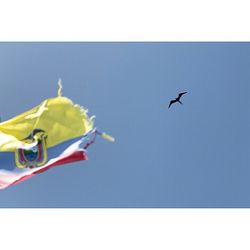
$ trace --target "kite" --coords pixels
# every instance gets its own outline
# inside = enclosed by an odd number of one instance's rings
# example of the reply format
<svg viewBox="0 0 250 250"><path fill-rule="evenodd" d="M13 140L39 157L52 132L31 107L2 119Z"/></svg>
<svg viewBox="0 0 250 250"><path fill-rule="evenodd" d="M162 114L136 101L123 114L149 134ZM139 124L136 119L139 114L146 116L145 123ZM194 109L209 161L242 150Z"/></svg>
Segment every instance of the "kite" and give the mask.
<svg viewBox="0 0 250 250"><path fill-rule="evenodd" d="M37 174L45 171L56 166L88 159L87 152L87 148L94 143L97 135L99 135L105 139L113 142L114 138L106 133L100 132L94 126L94 116L88 117L88 110L72 102L69 98L62 96L62 87L60 79L57 85L59 85L57 97L46 99L39 105L34 108L6 121L0 122L0 189L4 189L27 179Z"/></svg>

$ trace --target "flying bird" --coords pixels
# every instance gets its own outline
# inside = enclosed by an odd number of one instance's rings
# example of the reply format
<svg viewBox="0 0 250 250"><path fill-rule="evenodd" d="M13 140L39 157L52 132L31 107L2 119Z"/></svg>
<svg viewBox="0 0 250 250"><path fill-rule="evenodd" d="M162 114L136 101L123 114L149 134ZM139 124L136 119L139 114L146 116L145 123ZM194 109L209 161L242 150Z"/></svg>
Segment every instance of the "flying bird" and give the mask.
<svg viewBox="0 0 250 250"><path fill-rule="evenodd" d="M183 93L179 93L178 97L175 99L170 101L168 108L170 108L170 107L173 103L180 102L178 103L183 104L180 100L180 99L182 96L183 95L187 93L188 92L181 92Z"/></svg>

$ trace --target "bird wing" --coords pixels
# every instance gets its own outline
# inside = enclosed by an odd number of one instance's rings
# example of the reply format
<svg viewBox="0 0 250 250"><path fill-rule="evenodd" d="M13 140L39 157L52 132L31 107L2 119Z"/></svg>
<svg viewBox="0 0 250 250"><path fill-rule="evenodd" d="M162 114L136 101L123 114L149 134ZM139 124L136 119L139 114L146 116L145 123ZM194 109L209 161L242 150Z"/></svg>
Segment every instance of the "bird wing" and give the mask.
<svg viewBox="0 0 250 250"><path fill-rule="evenodd" d="M183 93L179 93L178 98L179 98L183 95L187 93L188 92L181 92Z"/></svg>
<svg viewBox="0 0 250 250"><path fill-rule="evenodd" d="M175 100L171 100L168 107L169 109L171 105L176 102Z"/></svg>

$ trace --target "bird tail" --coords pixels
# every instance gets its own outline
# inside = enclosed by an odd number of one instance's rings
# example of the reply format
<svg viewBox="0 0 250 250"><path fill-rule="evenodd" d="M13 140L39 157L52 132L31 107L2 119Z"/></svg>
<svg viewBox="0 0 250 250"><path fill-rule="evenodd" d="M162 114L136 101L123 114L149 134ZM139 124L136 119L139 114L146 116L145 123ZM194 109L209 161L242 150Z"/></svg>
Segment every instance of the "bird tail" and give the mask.
<svg viewBox="0 0 250 250"><path fill-rule="evenodd" d="M181 104L184 104L179 100L178 102Z"/></svg>

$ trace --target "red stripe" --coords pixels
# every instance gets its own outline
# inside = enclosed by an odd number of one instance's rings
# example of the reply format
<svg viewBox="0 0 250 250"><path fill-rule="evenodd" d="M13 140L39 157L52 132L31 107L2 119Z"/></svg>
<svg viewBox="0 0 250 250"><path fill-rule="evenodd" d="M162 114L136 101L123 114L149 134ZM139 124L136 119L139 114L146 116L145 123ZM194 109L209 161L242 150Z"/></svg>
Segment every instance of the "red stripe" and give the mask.
<svg viewBox="0 0 250 250"><path fill-rule="evenodd" d="M19 179L9 185L9 186L12 185L16 184L30 178L35 175L43 172L47 170L56 166L61 165L78 161L84 160L88 160L88 158L87 154L83 151L76 151L68 155L63 158L62 158L43 168L33 172L33 173L23 176Z"/></svg>

